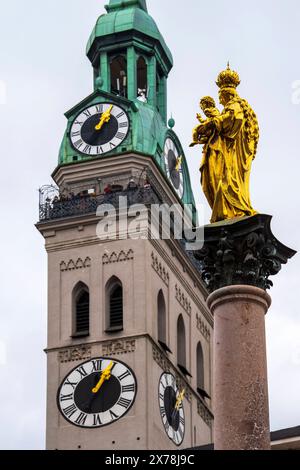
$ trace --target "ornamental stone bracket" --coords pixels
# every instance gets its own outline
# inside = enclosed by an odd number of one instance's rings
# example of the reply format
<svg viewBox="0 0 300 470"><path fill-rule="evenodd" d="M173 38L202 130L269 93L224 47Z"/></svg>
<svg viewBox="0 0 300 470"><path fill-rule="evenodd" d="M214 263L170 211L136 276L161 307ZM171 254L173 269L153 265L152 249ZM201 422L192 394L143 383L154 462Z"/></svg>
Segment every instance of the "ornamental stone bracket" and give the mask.
<svg viewBox="0 0 300 470"><path fill-rule="evenodd" d="M182 307L188 314L189 315L191 315L192 309L190 300L187 297L181 290L176 283L175 289L176 293L175 296L177 300Z"/></svg>
<svg viewBox="0 0 300 470"><path fill-rule="evenodd" d="M102 345L102 356L118 355L122 355L135 352L136 348L136 340L134 339L123 339L119 340L106 342Z"/></svg>
<svg viewBox="0 0 300 470"><path fill-rule="evenodd" d="M169 284L169 274L165 268L160 261L159 262L157 255L156 257L152 251L151 257L152 259L152 267L163 281L168 288Z"/></svg>
<svg viewBox="0 0 300 470"><path fill-rule="evenodd" d="M269 277L276 275L280 272L282 265L287 263L297 252L285 246L275 238L270 228L272 216L259 214L254 216L211 224L204 228L204 245L202 249L194 253L195 258L200 261L200 272L209 292L213 292L220 288L235 285L251 285L266 290L271 288L273 284Z"/></svg>
<svg viewBox="0 0 300 470"><path fill-rule="evenodd" d="M63 272L68 271L72 271L80 269L87 268L91 267L91 260L88 256L84 261L80 258L77 259L77 261L70 260L67 263L63 261L60 264L60 270Z"/></svg>
<svg viewBox="0 0 300 470"><path fill-rule="evenodd" d="M210 340L211 335L209 327L206 324L202 319L199 314L196 314L197 328L205 339L209 342Z"/></svg>
<svg viewBox="0 0 300 470"><path fill-rule="evenodd" d="M134 253L132 249L130 249L126 254L123 250L119 253L114 252L109 255L107 253L103 255L102 260L103 265L111 264L116 263L122 262L129 261L134 259Z"/></svg>

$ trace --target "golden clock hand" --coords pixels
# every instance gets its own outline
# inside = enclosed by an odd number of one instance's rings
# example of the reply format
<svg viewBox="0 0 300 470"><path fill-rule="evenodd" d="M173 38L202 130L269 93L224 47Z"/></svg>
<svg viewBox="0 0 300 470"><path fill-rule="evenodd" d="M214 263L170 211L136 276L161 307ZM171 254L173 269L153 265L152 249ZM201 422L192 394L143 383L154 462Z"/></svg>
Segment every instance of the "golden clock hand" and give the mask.
<svg viewBox="0 0 300 470"><path fill-rule="evenodd" d="M177 410L178 412L183 401L185 394L185 389L183 389L181 393L179 395L176 402L175 408L176 412Z"/></svg>
<svg viewBox="0 0 300 470"><path fill-rule="evenodd" d="M113 108L113 105L111 105L108 109L108 110L103 113L98 124L98 125L95 126L95 129L99 131L100 130L101 130L104 124L110 121L111 117L111 112Z"/></svg>
<svg viewBox="0 0 300 470"><path fill-rule="evenodd" d="M175 169L178 173L180 169L182 164L182 156L181 156L177 158Z"/></svg>
<svg viewBox="0 0 300 470"><path fill-rule="evenodd" d="M105 381L109 380L111 377L111 370L114 364L112 360L111 362L107 368L103 371L102 372L101 377L99 381L96 386L92 389L92 393L97 394L100 389Z"/></svg>

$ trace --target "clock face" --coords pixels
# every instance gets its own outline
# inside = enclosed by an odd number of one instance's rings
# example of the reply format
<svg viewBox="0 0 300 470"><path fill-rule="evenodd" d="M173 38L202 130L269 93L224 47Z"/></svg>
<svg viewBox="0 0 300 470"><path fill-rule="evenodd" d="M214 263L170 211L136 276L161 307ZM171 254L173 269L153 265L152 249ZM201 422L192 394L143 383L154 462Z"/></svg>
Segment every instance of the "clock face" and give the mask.
<svg viewBox="0 0 300 470"><path fill-rule="evenodd" d="M99 428L110 424L122 418L130 409L134 403L137 391L137 382L133 371L126 365L122 362L107 358L96 358L84 363L73 369L63 381L57 393L57 402L59 410L65 419L73 425L85 428Z"/></svg>
<svg viewBox="0 0 300 470"><path fill-rule="evenodd" d="M129 120L128 116L124 110L117 106L109 103L100 103L89 107L80 113L75 120L70 131L70 138L74 148L84 154L92 156L105 154L113 150L123 142L127 136L129 128Z"/></svg>
<svg viewBox="0 0 300 470"><path fill-rule="evenodd" d="M169 373L163 373L159 382L159 400L160 412L164 428L168 436L177 446L181 445L184 439L185 429L185 417L183 403L183 399L184 393L177 388L175 377Z"/></svg>
<svg viewBox="0 0 300 470"><path fill-rule="evenodd" d="M179 152L175 144L171 138L167 138L165 143L164 152L164 157L167 175L179 197L182 198L184 193L184 182L182 165L183 163L183 156Z"/></svg>

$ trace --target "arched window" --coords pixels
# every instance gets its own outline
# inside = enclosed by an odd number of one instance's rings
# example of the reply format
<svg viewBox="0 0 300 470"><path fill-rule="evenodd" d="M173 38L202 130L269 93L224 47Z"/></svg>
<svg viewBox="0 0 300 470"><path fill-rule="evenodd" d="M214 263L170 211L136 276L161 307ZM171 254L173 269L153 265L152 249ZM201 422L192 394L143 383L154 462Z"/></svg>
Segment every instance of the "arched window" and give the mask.
<svg viewBox="0 0 300 470"><path fill-rule="evenodd" d="M106 286L106 332L115 332L123 330L123 289L121 281L117 277L113 276L108 282Z"/></svg>
<svg viewBox="0 0 300 470"><path fill-rule="evenodd" d="M111 87L111 92L120 96L127 97L127 60L124 55L119 55L111 59L110 65Z"/></svg>
<svg viewBox="0 0 300 470"><path fill-rule="evenodd" d="M160 290L157 299L157 304L158 324L158 341L163 344L166 345L166 306L163 292L164 291Z"/></svg>
<svg viewBox="0 0 300 470"><path fill-rule="evenodd" d="M178 319L177 326L177 359L178 365L184 368L186 368L186 337L184 321L182 315L180 315Z"/></svg>
<svg viewBox="0 0 300 470"><path fill-rule="evenodd" d="M147 65L146 61L144 57L140 56L137 62L137 84L138 90L144 90L146 97L148 94L148 86L147 69Z"/></svg>
<svg viewBox="0 0 300 470"><path fill-rule="evenodd" d="M203 349L201 343L199 342L197 346L197 388L201 389L199 390L204 390L204 362Z"/></svg>
<svg viewBox="0 0 300 470"><path fill-rule="evenodd" d="M73 336L88 336L90 328L90 302L89 289L84 283L80 282L75 287L73 291Z"/></svg>

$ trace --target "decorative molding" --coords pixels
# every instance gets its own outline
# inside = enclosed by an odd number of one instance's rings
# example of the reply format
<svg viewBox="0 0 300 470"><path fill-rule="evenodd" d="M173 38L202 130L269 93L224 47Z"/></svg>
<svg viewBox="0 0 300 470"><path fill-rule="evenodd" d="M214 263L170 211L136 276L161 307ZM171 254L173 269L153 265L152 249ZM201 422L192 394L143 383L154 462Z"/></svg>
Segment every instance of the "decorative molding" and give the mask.
<svg viewBox="0 0 300 470"><path fill-rule="evenodd" d="M170 366L169 362L159 350L157 347L153 346L153 358L155 362L159 365L162 370L169 373L170 371Z"/></svg>
<svg viewBox="0 0 300 470"><path fill-rule="evenodd" d="M197 409L198 413L206 424L211 428L212 427L212 423L213 417L204 404L199 399L197 402Z"/></svg>
<svg viewBox="0 0 300 470"><path fill-rule="evenodd" d="M87 268L91 267L91 260L88 256L84 261L80 258L79 257L75 263L72 259L67 263L63 261L60 264L60 268L61 272L71 271L80 269Z"/></svg>
<svg viewBox="0 0 300 470"><path fill-rule="evenodd" d="M123 250L118 254L115 252L114 251L111 255L105 254L103 255L102 260L103 265L104 265L132 260L134 259L134 253L132 249L130 249L126 254Z"/></svg>
<svg viewBox="0 0 300 470"><path fill-rule="evenodd" d="M163 281L168 288L169 285L169 274L160 261L159 263L158 257L154 255L153 251L151 255L152 261L152 267Z"/></svg>
<svg viewBox="0 0 300 470"><path fill-rule="evenodd" d="M176 295L175 296L177 300L182 307L188 314L189 315L191 315L192 310L191 305L191 301L185 295L178 286L177 283L175 287L176 293Z"/></svg>
<svg viewBox="0 0 300 470"><path fill-rule="evenodd" d="M135 352L136 348L136 341L135 339L131 339L129 340L121 340L111 341L103 344L102 347L102 356L119 355L127 354L130 353Z"/></svg>
<svg viewBox="0 0 300 470"><path fill-rule="evenodd" d="M79 347L74 347L58 351L58 359L60 363L66 363L70 362L81 361L91 359L91 347L89 346L77 346Z"/></svg>
<svg viewBox="0 0 300 470"><path fill-rule="evenodd" d="M209 327L206 324L202 319L198 313L196 315L197 324L197 328L206 340L209 342L210 340L211 335Z"/></svg>

